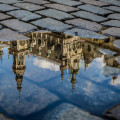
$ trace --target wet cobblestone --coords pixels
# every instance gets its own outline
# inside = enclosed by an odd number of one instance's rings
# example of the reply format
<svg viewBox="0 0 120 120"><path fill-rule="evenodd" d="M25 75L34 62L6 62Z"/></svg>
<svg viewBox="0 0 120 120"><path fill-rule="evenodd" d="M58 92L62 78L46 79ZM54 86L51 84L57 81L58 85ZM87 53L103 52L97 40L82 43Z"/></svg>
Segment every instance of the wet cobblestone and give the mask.
<svg viewBox="0 0 120 120"><path fill-rule="evenodd" d="M69 28L73 27L70 25L65 24L59 21L55 20L51 18L45 18L43 19L42 19L35 21L32 22L34 25L45 28L49 30L57 31L58 32L62 32L68 29Z"/></svg>
<svg viewBox="0 0 120 120"><path fill-rule="evenodd" d="M116 20L111 20L101 23L105 26L111 26L116 27L120 27L120 21Z"/></svg>
<svg viewBox="0 0 120 120"><path fill-rule="evenodd" d="M11 20L6 20L1 22L2 24L8 27L14 29L12 30L16 30L20 32L27 32L37 28L37 27L34 26L30 24L20 21L16 19L9 19Z"/></svg>
<svg viewBox="0 0 120 120"><path fill-rule="evenodd" d="M70 12L75 11L80 9L73 7L65 5L57 4L45 4L47 5L43 5L46 7L55 9L60 10L66 12Z"/></svg>
<svg viewBox="0 0 120 120"><path fill-rule="evenodd" d="M120 28L110 27L112 28L109 28L105 30L102 31L103 34L108 34L110 37L110 35L119 37L120 35Z"/></svg>
<svg viewBox="0 0 120 120"><path fill-rule="evenodd" d="M108 7L103 7L103 8L116 12L120 12L120 7L116 6L106 6Z"/></svg>
<svg viewBox="0 0 120 120"><path fill-rule="evenodd" d="M4 11L3 12L12 10L19 9L19 8L11 6L11 5L4 4L0 4L0 11Z"/></svg>
<svg viewBox="0 0 120 120"><path fill-rule="evenodd" d="M47 3L50 3L48 1L42 0L23 0L26 2L34 3L39 5Z"/></svg>
<svg viewBox="0 0 120 120"><path fill-rule="evenodd" d="M115 19L120 20L120 14L116 13L117 14L112 14L108 16L108 18L113 19Z"/></svg>
<svg viewBox="0 0 120 120"><path fill-rule="evenodd" d="M99 34L95 32L88 30L80 29L74 28L72 29L67 31L64 33L71 35L75 35L87 38L95 38L98 39L96 38L101 39L106 39L107 37L107 36Z"/></svg>
<svg viewBox="0 0 120 120"><path fill-rule="evenodd" d="M0 20L2 20L6 19L11 18L11 16L1 13L0 14Z"/></svg>
<svg viewBox="0 0 120 120"><path fill-rule="evenodd" d="M109 36L113 36L117 38L120 38L120 0L0 0L0 39L1 41L14 40L27 40L28 38L21 34L24 33L29 32L37 30L48 30L56 32L62 32L71 35L78 36L86 38L95 39L108 39ZM37 106L38 110L45 108L45 106L54 101L58 100L58 98L57 97L53 95L53 99L52 101L50 96L48 95L53 93L49 92L41 88L40 89L36 88L36 91L40 90L42 92L37 92L36 96L38 96L39 97L39 101L37 102L44 103L42 107L43 108L39 108L42 106ZM38 95L38 93L42 96L41 94L45 93L48 98L49 98L47 102L42 99ZM115 47L119 48L120 44L120 39L116 39L113 43ZM22 106L26 108L23 110L21 107L21 112L18 113L23 114L25 110L29 112L27 113L32 113L31 109L27 109L24 105ZM71 111L68 117L67 114L63 114L63 118L72 118L71 115ZM108 53L106 54L111 53L111 51L107 51L103 48L102 51ZM105 70L109 72L105 74L107 75L110 71L108 67L106 67ZM14 113L15 109L10 110L7 111ZM75 115L77 112L79 116L79 113L75 108ZM31 108L31 104L29 104L29 108ZM89 113L85 113L88 115L89 116ZM10 105L9 102L8 105ZM85 119L89 119L89 117L88 118Z"/></svg>
<svg viewBox="0 0 120 120"><path fill-rule="evenodd" d="M88 5L84 5L77 7L83 10L85 10L96 14L103 15L112 13L112 11L106 10L106 9L95 6L87 4Z"/></svg>
<svg viewBox="0 0 120 120"><path fill-rule="evenodd" d="M52 9L49 9L45 10L38 11L35 13L39 13L38 14L50 17L55 18L59 20L70 18L75 18L73 16L67 13L60 11Z"/></svg>
<svg viewBox="0 0 120 120"><path fill-rule="evenodd" d="M72 19L74 20L70 20L66 21L66 23L74 25L80 28L88 29L91 30L96 31L100 31L102 27L101 25L96 23L97 22L93 22L82 19Z"/></svg>
<svg viewBox="0 0 120 120"><path fill-rule="evenodd" d="M119 31L115 32L120 29L120 19L119 15L120 13L120 9L119 5L120 1L116 0L87 0L78 0L80 1L74 0L45 0L0 0L0 12L1 10L0 17L0 22L2 26L19 32L28 32L36 29L40 29L42 30L47 29L53 31L59 32L63 32L67 31L71 29L79 29L85 32L85 29L90 31L88 32L93 32L94 30L95 36L96 34L95 39L99 35L101 35L102 30L103 34L115 36L120 37L119 32ZM115 27L113 28L112 29L116 31L111 31L111 28L109 29L109 27ZM14 23L15 21L16 25Z"/></svg>
<svg viewBox="0 0 120 120"><path fill-rule="evenodd" d="M79 11L72 13L74 15L78 17L79 17L93 21L97 22L101 22L107 20L106 18L92 13L84 11Z"/></svg>
<svg viewBox="0 0 120 120"><path fill-rule="evenodd" d="M44 7L33 4L29 3L18 3L13 5L15 5L15 6L25 9L29 11L33 11L43 9Z"/></svg>
<svg viewBox="0 0 120 120"><path fill-rule="evenodd" d="M24 21L27 21L36 19L41 18L41 16L34 13L28 12L30 11L22 10L17 10L13 11L6 13L8 14L15 17Z"/></svg>

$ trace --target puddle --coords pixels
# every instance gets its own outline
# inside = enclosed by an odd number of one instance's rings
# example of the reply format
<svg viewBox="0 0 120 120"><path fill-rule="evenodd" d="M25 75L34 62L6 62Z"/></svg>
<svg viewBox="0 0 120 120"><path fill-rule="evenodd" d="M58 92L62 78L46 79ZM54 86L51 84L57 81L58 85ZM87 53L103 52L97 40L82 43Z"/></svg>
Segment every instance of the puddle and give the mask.
<svg viewBox="0 0 120 120"><path fill-rule="evenodd" d="M0 68L0 112L4 114L9 117L19 120L37 118L38 117L44 120L44 116L45 116L59 104L64 103L70 103L80 108L92 113L96 115L102 116L105 111L106 110L120 101L120 63L119 59L120 53L120 49L116 47L112 44L111 40L100 40L89 38L90 39L67 35L65 34L60 34L48 32L46 33L34 32L26 35L31 39L27 40L7 41L0 41L0 57L1 61Z"/></svg>

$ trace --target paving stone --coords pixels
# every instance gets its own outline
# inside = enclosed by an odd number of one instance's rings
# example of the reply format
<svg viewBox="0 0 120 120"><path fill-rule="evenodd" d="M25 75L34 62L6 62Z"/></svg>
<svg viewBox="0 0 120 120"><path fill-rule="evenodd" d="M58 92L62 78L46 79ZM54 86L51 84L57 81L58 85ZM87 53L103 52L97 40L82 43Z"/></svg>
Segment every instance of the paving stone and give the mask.
<svg viewBox="0 0 120 120"><path fill-rule="evenodd" d="M75 18L73 16L67 13L60 11L52 9L47 9L45 10L37 11L36 13L46 16L54 18L61 20L62 19L71 18Z"/></svg>
<svg viewBox="0 0 120 120"><path fill-rule="evenodd" d="M48 1L42 0L24 0L24 1L37 4L39 5L49 3Z"/></svg>
<svg viewBox="0 0 120 120"><path fill-rule="evenodd" d="M118 48L120 48L120 40L115 40L113 43L114 46Z"/></svg>
<svg viewBox="0 0 120 120"><path fill-rule="evenodd" d="M113 12L108 10L107 10L103 8L100 8L100 7L87 4L86 5L82 5L77 8L79 8L83 10L84 10L94 13L102 15L108 14Z"/></svg>
<svg viewBox="0 0 120 120"><path fill-rule="evenodd" d="M33 31L31 30L38 28L30 24L20 21L16 19L11 19L9 20L5 20L1 22L0 23L12 29L16 30L20 32L26 32Z"/></svg>
<svg viewBox="0 0 120 120"><path fill-rule="evenodd" d="M114 106L113 107L106 111L105 116L115 120L120 120L120 104L118 104Z"/></svg>
<svg viewBox="0 0 120 120"><path fill-rule="evenodd" d="M71 104L65 103L63 103L59 105L54 109L48 112L43 119L44 120L48 120L49 117L49 120L103 120L103 119L90 114L90 113L87 112L82 110L75 106Z"/></svg>
<svg viewBox="0 0 120 120"><path fill-rule="evenodd" d="M83 11L80 11L72 13L74 15L78 17L85 18L83 19L88 19L92 21L99 22L105 21L107 19L105 17L99 16L95 14L89 12Z"/></svg>
<svg viewBox="0 0 120 120"><path fill-rule="evenodd" d="M2 29L2 25L0 25L0 29Z"/></svg>
<svg viewBox="0 0 120 120"><path fill-rule="evenodd" d="M114 6L106 6L108 7L103 7L103 8L116 12L120 12L120 7Z"/></svg>
<svg viewBox="0 0 120 120"><path fill-rule="evenodd" d="M46 4L43 6L47 7L60 10L66 12L70 12L75 11L80 9L73 7L59 4Z"/></svg>
<svg viewBox="0 0 120 120"><path fill-rule="evenodd" d="M3 12L12 10L19 9L19 8L11 6L11 5L4 4L0 4L0 11L4 11Z"/></svg>
<svg viewBox="0 0 120 120"><path fill-rule="evenodd" d="M117 53L108 49L99 49L100 52L105 55L106 54L111 55L115 55Z"/></svg>
<svg viewBox="0 0 120 120"><path fill-rule="evenodd" d="M11 4L17 3L22 1L16 0L0 0L0 3Z"/></svg>
<svg viewBox="0 0 120 120"><path fill-rule="evenodd" d="M28 40L29 38L23 35L9 29L5 28L1 30L0 31L0 41L7 41L20 40Z"/></svg>
<svg viewBox="0 0 120 120"><path fill-rule="evenodd" d="M0 14L0 20L2 20L6 19L11 18L11 16L1 13Z"/></svg>
<svg viewBox="0 0 120 120"><path fill-rule="evenodd" d="M107 64L104 68L104 72L103 70L104 74L104 75L109 76L118 76L120 73L120 69L115 67L107 66Z"/></svg>
<svg viewBox="0 0 120 120"><path fill-rule="evenodd" d="M14 120L6 117L2 114L0 114L0 120Z"/></svg>
<svg viewBox="0 0 120 120"><path fill-rule="evenodd" d="M34 25L45 28L49 30L60 32L67 30L67 29L73 27L69 25L68 25L56 20L49 18L46 18L42 19L32 22Z"/></svg>
<svg viewBox="0 0 120 120"><path fill-rule="evenodd" d="M100 1L112 4L113 5L120 6L120 1L116 0L100 0Z"/></svg>
<svg viewBox="0 0 120 120"><path fill-rule="evenodd" d="M105 120L102 118L100 118L96 116L92 115L89 113L84 111L77 108L75 108L65 113L61 116L59 120L74 120L72 119L79 120Z"/></svg>
<svg viewBox="0 0 120 120"><path fill-rule="evenodd" d="M116 20L111 20L101 23L102 24L106 26L107 26L120 27L120 21Z"/></svg>
<svg viewBox="0 0 120 120"><path fill-rule="evenodd" d="M106 39L107 37L107 36L99 34L95 32L88 30L80 29L74 28L70 30L69 30L63 33L70 35L76 35L77 32L77 36L84 37L85 38L89 38L102 39Z"/></svg>
<svg viewBox="0 0 120 120"><path fill-rule="evenodd" d="M103 34L108 34L108 35L120 37L120 28L110 27L112 28L109 28L105 30L102 31Z"/></svg>
<svg viewBox="0 0 120 120"><path fill-rule="evenodd" d="M100 24L98 24L95 22L88 21L83 19L74 19L70 20L67 20L66 23L74 25L80 28L82 28L95 31L100 31L102 27Z"/></svg>
<svg viewBox="0 0 120 120"><path fill-rule="evenodd" d="M120 57L119 55L116 59L116 60L120 65ZM118 48L120 48L120 41L119 39L119 44ZM118 78L118 80L119 80L119 79Z"/></svg>
<svg viewBox="0 0 120 120"><path fill-rule="evenodd" d="M83 3L79 1L80 2L76 1L68 0L63 1L65 0L50 0L50 1L62 4L66 5L71 6L81 5Z"/></svg>
<svg viewBox="0 0 120 120"><path fill-rule="evenodd" d="M112 14L107 17L107 18L120 20L120 14L116 13L117 14Z"/></svg>
<svg viewBox="0 0 120 120"><path fill-rule="evenodd" d="M16 6L27 10L32 11L43 9L44 7L37 5L29 3L16 3L18 4L13 4Z"/></svg>
<svg viewBox="0 0 120 120"><path fill-rule="evenodd" d="M24 21L27 21L39 18L41 18L41 16L34 13L32 13L28 11L24 10L17 10L13 11L6 13L15 17Z"/></svg>
<svg viewBox="0 0 120 120"><path fill-rule="evenodd" d="M101 6L111 5L108 3L106 3L94 0L81 0L81 2L94 5L102 7Z"/></svg>

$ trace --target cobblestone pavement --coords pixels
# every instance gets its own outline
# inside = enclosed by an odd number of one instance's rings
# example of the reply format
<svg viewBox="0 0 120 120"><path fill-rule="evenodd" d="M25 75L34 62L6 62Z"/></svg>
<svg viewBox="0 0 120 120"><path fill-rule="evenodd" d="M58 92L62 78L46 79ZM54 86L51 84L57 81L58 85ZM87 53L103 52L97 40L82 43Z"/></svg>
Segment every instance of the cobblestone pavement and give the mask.
<svg viewBox="0 0 120 120"><path fill-rule="evenodd" d="M75 35L83 37L92 38L105 39L109 36L113 36L117 38L120 38L120 0L0 0L0 39L14 40L19 39L19 40L23 39L27 39L28 38L24 36L21 34L28 32L40 30L49 30L55 32L62 32L71 35ZM72 119L70 115L71 111L67 111L69 116L66 116L66 114L62 114L60 117L61 120L64 118ZM88 118L90 117L91 115L91 120L96 119L102 119L100 118L96 118L94 115L92 118L91 114ZM4 120L3 119L7 120L2 114L0 119ZM83 114L81 111L77 111L79 112L75 114ZM117 42L118 47L120 43L120 42ZM89 115L89 113L88 113L83 113L87 115ZM88 119L83 116L83 119ZM79 116L75 119L79 119ZM72 112L76 111L77 107L76 109Z"/></svg>
<svg viewBox="0 0 120 120"><path fill-rule="evenodd" d="M88 35L89 34L94 34L95 37L100 36L98 35L102 33L105 35L101 37L103 38L103 39L110 35L117 37L120 37L120 0L0 0L0 29L8 28L12 30L17 31L21 33L28 32L40 29L43 30L45 29L57 32L65 32L65 33L74 35L76 32L80 36L84 37L88 37ZM89 36L89 37L93 37L94 36Z"/></svg>

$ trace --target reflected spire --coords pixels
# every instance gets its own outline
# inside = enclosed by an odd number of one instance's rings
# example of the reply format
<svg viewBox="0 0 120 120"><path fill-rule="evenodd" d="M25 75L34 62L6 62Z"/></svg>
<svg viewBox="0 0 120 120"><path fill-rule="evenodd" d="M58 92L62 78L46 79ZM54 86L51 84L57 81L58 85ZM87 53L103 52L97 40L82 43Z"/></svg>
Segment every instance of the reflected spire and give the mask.
<svg viewBox="0 0 120 120"><path fill-rule="evenodd" d="M73 93L74 93L76 81L76 72L74 71L72 75L71 84L72 82L72 89Z"/></svg>
<svg viewBox="0 0 120 120"><path fill-rule="evenodd" d="M117 78L117 76L113 76L115 77L112 77L113 81L113 85L115 85L115 82Z"/></svg>
<svg viewBox="0 0 120 120"><path fill-rule="evenodd" d="M16 78L17 85L17 89L19 93L19 103L21 103L21 96L20 93L22 88L21 84L22 86L23 76L21 76L17 75Z"/></svg>
<svg viewBox="0 0 120 120"><path fill-rule="evenodd" d="M63 81L64 75L65 66L61 65L60 67L61 73L61 81L62 79Z"/></svg>
<svg viewBox="0 0 120 120"><path fill-rule="evenodd" d="M2 63L2 55L0 55L1 59L1 65Z"/></svg>
<svg viewBox="0 0 120 120"><path fill-rule="evenodd" d="M9 53L9 49L8 51L8 59L9 61L10 54Z"/></svg>
<svg viewBox="0 0 120 120"><path fill-rule="evenodd" d="M21 95L19 90L19 103L21 103Z"/></svg>

